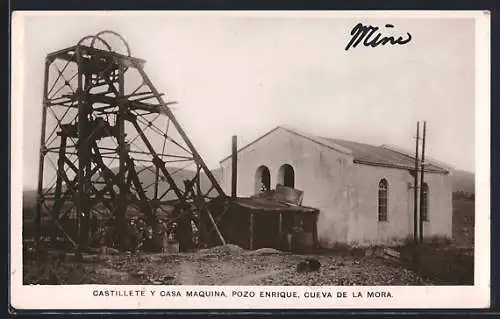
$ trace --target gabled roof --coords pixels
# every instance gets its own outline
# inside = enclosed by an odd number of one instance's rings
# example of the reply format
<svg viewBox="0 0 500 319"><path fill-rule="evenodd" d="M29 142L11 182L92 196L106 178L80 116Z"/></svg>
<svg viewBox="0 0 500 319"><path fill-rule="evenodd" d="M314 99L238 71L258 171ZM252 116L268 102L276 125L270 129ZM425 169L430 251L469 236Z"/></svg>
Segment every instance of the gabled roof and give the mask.
<svg viewBox="0 0 500 319"><path fill-rule="evenodd" d="M414 169L415 163L414 155L412 156L394 150L384 145L378 146L339 139L327 138L333 143L347 148L351 150L354 161L356 163L371 165L383 166L406 169ZM425 170L432 172L447 173L447 170L432 163L426 162Z"/></svg>
<svg viewBox="0 0 500 319"><path fill-rule="evenodd" d="M404 169L410 170L414 169L415 162L414 155L409 152L385 145L379 146L356 142L340 139L316 136L310 135L288 127L279 126L263 135L257 139L239 149L238 153L279 129L285 130L290 133L309 140L324 147L352 156L354 163L376 166ZM431 161L426 161L426 171L440 173L448 173L449 168ZM219 162L225 161L232 156L227 156Z"/></svg>

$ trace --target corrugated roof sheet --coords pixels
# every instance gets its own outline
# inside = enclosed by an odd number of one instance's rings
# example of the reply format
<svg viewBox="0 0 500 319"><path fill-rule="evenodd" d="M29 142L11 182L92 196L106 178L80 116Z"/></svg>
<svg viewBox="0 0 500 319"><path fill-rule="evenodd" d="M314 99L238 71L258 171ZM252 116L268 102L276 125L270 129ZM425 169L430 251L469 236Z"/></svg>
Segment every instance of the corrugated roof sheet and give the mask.
<svg viewBox="0 0 500 319"><path fill-rule="evenodd" d="M414 157L389 149L383 146L377 146L356 142L333 138L321 137L333 143L351 150L355 162L364 164L368 164L386 166L399 168L414 169L415 161ZM431 163L427 163L426 170L445 173L448 171Z"/></svg>
<svg viewBox="0 0 500 319"><path fill-rule="evenodd" d="M235 200L235 204L252 210L270 212L290 212L317 213L320 211L318 209L310 207L293 205L283 202L276 201L275 199L263 197L251 197L247 198L238 198Z"/></svg>

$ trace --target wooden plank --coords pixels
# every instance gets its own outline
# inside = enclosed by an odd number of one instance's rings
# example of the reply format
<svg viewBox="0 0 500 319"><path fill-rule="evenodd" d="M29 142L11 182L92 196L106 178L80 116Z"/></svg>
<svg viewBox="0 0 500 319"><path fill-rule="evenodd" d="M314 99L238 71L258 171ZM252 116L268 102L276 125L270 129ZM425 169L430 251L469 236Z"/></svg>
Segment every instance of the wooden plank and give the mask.
<svg viewBox="0 0 500 319"><path fill-rule="evenodd" d="M318 249L318 233L317 229L318 215L314 215L313 218L313 248L314 250Z"/></svg>
<svg viewBox="0 0 500 319"><path fill-rule="evenodd" d="M278 229L279 239L278 246L281 248L283 245L283 216L281 212L279 214L279 225Z"/></svg>
<svg viewBox="0 0 500 319"><path fill-rule="evenodd" d="M223 245L226 245L226 242L224 238L219 230L219 229L216 222L215 221L211 213L207 207L205 207L208 216L214 227L215 231L216 231L218 236L220 240Z"/></svg>
<svg viewBox="0 0 500 319"><path fill-rule="evenodd" d="M280 237L281 237L281 236L283 232L283 215L280 211L279 216L279 229L278 229Z"/></svg>
<svg viewBox="0 0 500 319"><path fill-rule="evenodd" d="M252 250L254 246L254 213L250 213L250 250Z"/></svg>

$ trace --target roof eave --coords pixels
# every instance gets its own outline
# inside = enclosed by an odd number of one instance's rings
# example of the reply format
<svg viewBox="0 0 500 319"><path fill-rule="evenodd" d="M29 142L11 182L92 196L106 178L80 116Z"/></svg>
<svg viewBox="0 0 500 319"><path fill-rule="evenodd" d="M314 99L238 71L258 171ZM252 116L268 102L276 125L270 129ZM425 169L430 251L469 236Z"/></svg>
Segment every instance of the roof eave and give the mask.
<svg viewBox="0 0 500 319"><path fill-rule="evenodd" d="M415 154L409 151L396 146L387 144L382 144L381 147L408 157L413 158L415 157ZM445 163L426 156L426 158L425 162L427 162L432 165L438 167L444 171L448 172L449 173L455 169L451 166Z"/></svg>
<svg viewBox="0 0 500 319"><path fill-rule="evenodd" d="M376 162L359 160L360 159L354 159L353 162L359 164L371 166L375 166L382 167L399 169L408 170L414 170L414 167L411 166L394 164ZM449 171L444 169L436 169L424 168L424 172L432 173L449 174Z"/></svg>
<svg viewBox="0 0 500 319"><path fill-rule="evenodd" d="M348 149L341 146L325 140L314 137L314 138L298 131L284 126L278 126L264 134L258 138L249 143L237 150L237 153L239 153L245 149L250 146L279 129L281 129L295 135L311 141L315 143L333 150L347 155L352 155L352 152ZM231 158L231 155L228 155L218 162L221 164Z"/></svg>

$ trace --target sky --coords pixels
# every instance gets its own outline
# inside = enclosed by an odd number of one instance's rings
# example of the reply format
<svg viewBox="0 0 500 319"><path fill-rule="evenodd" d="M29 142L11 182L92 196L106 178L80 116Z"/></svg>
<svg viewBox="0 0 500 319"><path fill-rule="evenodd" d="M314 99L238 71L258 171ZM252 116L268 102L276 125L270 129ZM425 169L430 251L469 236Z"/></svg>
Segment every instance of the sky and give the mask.
<svg viewBox="0 0 500 319"><path fill-rule="evenodd" d="M188 15L160 13L147 16L116 14L112 15L25 15L18 25L23 29L22 77L22 103L23 113L23 188L36 188L42 109L44 59L48 53L74 45L83 37L104 30L114 30L127 39L133 56L147 60L145 70L158 90L166 94L168 100L178 101L175 111L176 117L209 167L216 168L222 158L230 154L232 135L237 135L240 147L281 124L315 135L345 139L378 145L387 143L414 151L414 139L417 121L427 121L426 155L460 169L474 171L475 94L474 19L351 18L298 16L294 17L223 15L217 13ZM380 26L391 23L395 28L383 33L389 36L411 33L412 39L408 44L400 46L358 47L345 51L352 29L358 22Z"/></svg>

